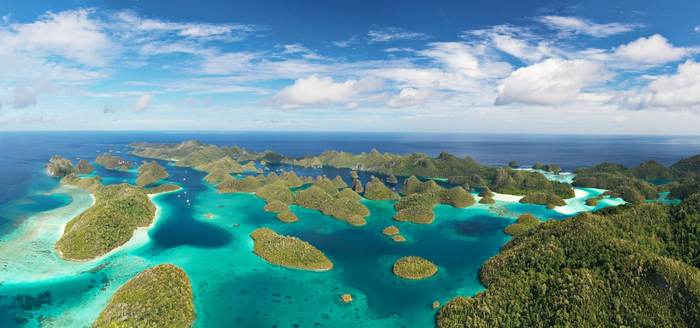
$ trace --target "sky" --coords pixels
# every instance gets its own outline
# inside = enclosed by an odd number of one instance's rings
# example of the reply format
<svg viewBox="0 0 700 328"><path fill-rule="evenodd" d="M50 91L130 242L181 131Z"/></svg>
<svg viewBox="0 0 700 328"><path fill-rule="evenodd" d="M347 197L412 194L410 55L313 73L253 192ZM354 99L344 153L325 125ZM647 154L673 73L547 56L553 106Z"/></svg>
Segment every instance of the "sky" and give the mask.
<svg viewBox="0 0 700 328"><path fill-rule="evenodd" d="M326 1L102 0L4 1L0 2L0 130L150 130L420 132L591 134L700 134L700 2L639 0L541 1L526 0L456 1Z"/></svg>

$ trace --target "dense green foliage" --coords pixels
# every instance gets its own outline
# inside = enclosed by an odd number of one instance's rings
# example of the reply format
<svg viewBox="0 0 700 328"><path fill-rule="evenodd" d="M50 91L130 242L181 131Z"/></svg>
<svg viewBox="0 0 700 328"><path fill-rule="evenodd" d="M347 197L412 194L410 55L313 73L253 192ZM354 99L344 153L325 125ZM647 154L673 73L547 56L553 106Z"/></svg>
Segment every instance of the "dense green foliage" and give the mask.
<svg viewBox="0 0 700 328"><path fill-rule="evenodd" d="M603 195L599 195L599 196L589 198L585 200L585 204L588 206L597 206L599 201L603 199L604 199L604 197Z"/></svg>
<svg viewBox="0 0 700 328"><path fill-rule="evenodd" d="M127 147L136 148L132 153L139 156L151 158L167 159L168 160L172 159L177 160L176 166L184 166L195 167L216 162L226 157L239 161L264 160L268 162L279 162L283 158L271 150L261 153L250 151L244 148L242 149L236 146L230 147L219 147L211 145L206 145L198 141L186 141L179 144L155 144L139 142L132 143ZM208 171L203 168L202 171Z"/></svg>
<svg viewBox="0 0 700 328"><path fill-rule="evenodd" d="M138 177L135 182L139 186L145 186L154 183L159 180L168 178L169 175L162 166L159 165L155 160L150 163L145 163L137 169L138 173Z"/></svg>
<svg viewBox="0 0 700 328"><path fill-rule="evenodd" d="M353 179L357 179L358 177L358 173L355 171L351 171L350 177Z"/></svg>
<svg viewBox="0 0 700 328"><path fill-rule="evenodd" d="M486 186L498 168L481 165L469 157L458 158L443 151L437 158L431 158L424 154L414 153L409 155L381 154L375 148L368 153L354 154L327 150L317 157L309 155L294 159L282 156L273 152L257 153L235 147L218 147L194 141L188 141L181 144L162 144L132 143L130 147L139 147L132 152L138 156L179 160L175 165L203 168L207 165L228 157L239 161L248 160L289 163L296 165L310 167L320 167L326 165L338 168L345 167L353 169L351 176L354 180L357 176L355 170L374 171L389 176L388 183L396 183L397 175L447 179L450 183L480 187ZM517 195L524 195L535 192L552 192L564 198L573 197L573 191L567 184L558 182L549 182L544 176L540 177L537 172L523 172L513 175L513 181L498 186L500 190L490 186L492 190L503 193L511 193ZM364 190L366 199L378 200L399 199L390 189L378 188L374 191ZM542 167L555 173L561 170L558 166L551 164ZM354 181L351 188L358 193L363 192L362 186ZM335 178L336 188L345 188L345 183ZM250 162L250 170L256 170Z"/></svg>
<svg viewBox="0 0 700 328"><path fill-rule="evenodd" d="M259 181L255 178L251 176L248 176L242 179L228 179L216 185L215 188L220 189L220 192L224 193L247 192L255 192L259 188L263 186L263 183Z"/></svg>
<svg viewBox="0 0 700 328"><path fill-rule="evenodd" d="M404 185L400 192L403 195L409 195L415 193L425 192L430 191L438 191L442 189L434 180L430 180L423 182L414 176L412 176L404 181Z"/></svg>
<svg viewBox="0 0 700 328"><path fill-rule="evenodd" d="M323 202L319 209L325 214L344 221L354 226L358 226L366 224L364 217L369 216L370 212L363 204L346 198L336 198L329 201Z"/></svg>
<svg viewBox="0 0 700 328"><path fill-rule="evenodd" d="M352 190L358 193L360 193L364 192L364 189L360 180L356 179L354 179L350 187Z"/></svg>
<svg viewBox="0 0 700 328"><path fill-rule="evenodd" d="M73 174L69 174L61 180L62 184L74 186L87 190L94 194L98 190L104 186L98 182L102 180L102 178L98 176L84 178L80 178Z"/></svg>
<svg viewBox="0 0 700 328"><path fill-rule="evenodd" d="M500 253L485 263L480 272L480 279L488 289L472 298L457 297L448 303L438 312L438 328L459 327L489 327L508 326L531 327L565 326L580 327L696 327L700 319L700 250L700 195L695 194L678 205L666 205L656 202L605 208L594 213L583 213L566 220L544 222L513 238L503 247Z"/></svg>
<svg viewBox="0 0 700 328"><path fill-rule="evenodd" d="M519 202L527 204L550 205L557 206L566 206L566 202L560 197L554 194L548 193L536 193L534 194L530 194L523 197Z"/></svg>
<svg viewBox="0 0 700 328"><path fill-rule="evenodd" d="M135 166L128 161L123 160L120 156L112 156L106 152L102 156L98 156L95 160L94 163L102 165L111 170L119 169L120 170L125 171Z"/></svg>
<svg viewBox="0 0 700 328"><path fill-rule="evenodd" d="M434 222L434 206L440 204L448 205L459 208L470 206L476 203L472 195L460 187L445 189L440 187L438 190L428 190L418 193L413 193L397 201L394 206L398 213L394 216L394 220L411 222L424 224L428 224Z"/></svg>
<svg viewBox="0 0 700 328"><path fill-rule="evenodd" d="M670 166L670 171L674 177L682 177L687 173L691 173L696 175L700 175L700 154L691 157L682 159Z"/></svg>
<svg viewBox="0 0 700 328"><path fill-rule="evenodd" d="M480 190L482 191L477 195L480 197L494 197L494 195L492 191L487 187L483 188L485 189Z"/></svg>
<svg viewBox="0 0 700 328"><path fill-rule="evenodd" d="M337 188L345 188L348 186L340 176L336 176L332 181L333 185Z"/></svg>
<svg viewBox="0 0 700 328"><path fill-rule="evenodd" d="M277 213L289 212L290 210L288 205L282 202L277 200L274 200L270 202L263 208L265 211Z"/></svg>
<svg viewBox="0 0 700 328"><path fill-rule="evenodd" d="M298 192L294 198L294 205L307 208L320 210L320 211L337 219L345 221L349 224L357 226L366 224L364 218L370 214L369 210L355 198L351 197L347 197L347 193L341 198L339 193L337 197L333 197L328 193L322 189L314 185L307 189Z"/></svg>
<svg viewBox="0 0 700 328"><path fill-rule="evenodd" d="M294 194L286 187L285 187L283 182L278 182L258 188L255 192L255 196L265 199L269 203L275 201L281 202L286 205L290 205L294 203Z"/></svg>
<svg viewBox="0 0 700 328"><path fill-rule="evenodd" d="M294 198L294 205L307 208L312 209L320 210L323 203L333 201L333 197L326 192L322 189L315 186L311 186L310 188L297 192Z"/></svg>
<svg viewBox="0 0 700 328"><path fill-rule="evenodd" d="M93 326L93 328L102 327L164 327L183 328L190 327L196 316L194 310L193 295L190 282L184 270L171 264L161 264L143 271L125 283L114 295Z"/></svg>
<svg viewBox="0 0 700 328"><path fill-rule="evenodd" d="M540 221L534 217L531 213L527 212L518 217L515 224L507 226L504 230L504 233L514 236L521 234L540 224Z"/></svg>
<svg viewBox="0 0 700 328"><path fill-rule="evenodd" d="M342 198L346 198L352 201L358 202L362 200L364 198L350 188L345 188L347 189L342 189L336 196L336 198L340 199Z"/></svg>
<svg viewBox="0 0 700 328"><path fill-rule="evenodd" d="M398 228L392 225L384 229L382 232L385 235L390 236L398 234L400 232Z"/></svg>
<svg viewBox="0 0 700 328"><path fill-rule="evenodd" d="M336 187L334 183L329 179L326 177L318 177L314 183L313 186L314 186L323 190L330 195L335 195L339 193L338 187Z"/></svg>
<svg viewBox="0 0 700 328"><path fill-rule="evenodd" d="M394 184L398 183L398 179L394 175L390 175L385 182Z"/></svg>
<svg viewBox="0 0 700 328"><path fill-rule="evenodd" d="M399 199L400 197L397 193L385 186L383 182L379 179L373 176L372 175L371 181L367 183L366 187L364 189L364 198L377 201L386 200L390 200Z"/></svg>
<svg viewBox="0 0 700 328"><path fill-rule="evenodd" d="M202 171L210 172L214 172L216 170L221 170L227 173L242 173L243 169L239 163L231 158L226 156L216 161L210 163L202 164L195 166L195 169Z"/></svg>
<svg viewBox="0 0 700 328"><path fill-rule="evenodd" d="M486 197L482 197L479 201L479 203L484 204L495 204L495 200L490 196L484 196Z"/></svg>
<svg viewBox="0 0 700 328"><path fill-rule="evenodd" d="M533 171L534 170L540 170L548 172L552 172L556 174L557 174L563 170L557 165L555 164L542 164L538 162L532 166Z"/></svg>
<svg viewBox="0 0 700 328"><path fill-rule="evenodd" d="M635 178L640 179L646 180L655 179L668 179L673 177L670 170L662 164L656 161L651 160L642 163L638 166L630 170Z"/></svg>
<svg viewBox="0 0 700 328"><path fill-rule="evenodd" d="M689 197L694 194L700 193L700 175L694 175L691 173L684 177L678 178L668 184L667 187L671 190L667 198L670 199L678 199L683 200Z"/></svg>
<svg viewBox="0 0 700 328"><path fill-rule="evenodd" d="M632 203L640 203L646 200L658 199L659 195L656 186L644 181L641 181L634 177L633 172L623 165L609 162L605 162L590 168L578 168L573 171L577 174L574 178L573 186L584 188L592 188L607 189L613 192L612 198L621 198L626 201Z"/></svg>
<svg viewBox="0 0 700 328"><path fill-rule="evenodd" d="M278 214L276 218L281 221L284 222L289 223L298 221L298 219L296 215L295 214L288 211L284 212L282 212Z"/></svg>
<svg viewBox="0 0 700 328"><path fill-rule="evenodd" d="M510 166L512 168L519 168L520 166L520 164L519 163L515 161L510 161L512 162L509 162L508 166Z"/></svg>
<svg viewBox="0 0 700 328"><path fill-rule="evenodd" d="M287 237L279 235L269 228L261 228L250 233L254 241L254 253L272 264L301 269L319 271L323 271L330 270L333 266L330 260L320 251L308 243L294 237Z"/></svg>
<svg viewBox="0 0 700 328"><path fill-rule="evenodd" d="M177 185L173 184L162 184L155 187L153 187L145 189L148 194L157 194L167 192L175 191L181 189L181 187Z"/></svg>
<svg viewBox="0 0 700 328"><path fill-rule="evenodd" d="M503 194L520 195L526 195L536 193L551 193L565 199L572 198L576 195L569 184L556 181L549 181L542 173L522 170L514 170L509 167L505 167L495 170L488 186L490 190Z"/></svg>
<svg viewBox="0 0 700 328"><path fill-rule="evenodd" d="M75 167L75 171L76 175L86 175L92 173L95 169L90 165L88 161L84 159L80 159L78 163Z"/></svg>
<svg viewBox="0 0 700 328"><path fill-rule="evenodd" d="M50 162L43 165L48 168L50 174L54 177L64 177L70 174L75 172L75 168L73 166L72 161L64 158L58 155L55 155L50 158Z"/></svg>
<svg viewBox="0 0 700 328"><path fill-rule="evenodd" d="M437 267L431 262L417 256L408 256L400 259L394 263L392 270L396 276L406 279L414 280L426 278L435 275L437 272Z"/></svg>
<svg viewBox="0 0 700 328"><path fill-rule="evenodd" d="M478 175L473 175L471 176L453 176L448 179L448 182L455 184L468 185L476 187L485 187L488 183L488 181Z"/></svg>
<svg viewBox="0 0 700 328"><path fill-rule="evenodd" d="M214 168L207 176L202 179L210 183L218 183L228 179L232 179L233 177L229 174L227 170L220 168Z"/></svg>
<svg viewBox="0 0 700 328"><path fill-rule="evenodd" d="M62 236L57 242L55 247L64 259L80 261L87 260L103 255L117 247L122 245L130 239L137 228L149 226L153 221L156 209L143 188L135 187L128 184L120 184L103 187L95 189L94 194L96 201L94 205L67 223Z"/></svg>

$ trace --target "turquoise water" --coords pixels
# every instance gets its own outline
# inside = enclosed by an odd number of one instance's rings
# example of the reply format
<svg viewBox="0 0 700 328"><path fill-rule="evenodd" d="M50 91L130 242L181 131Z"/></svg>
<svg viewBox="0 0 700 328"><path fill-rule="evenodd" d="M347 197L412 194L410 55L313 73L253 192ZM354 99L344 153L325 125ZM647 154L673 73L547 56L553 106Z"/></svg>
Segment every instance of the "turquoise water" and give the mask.
<svg viewBox="0 0 700 328"><path fill-rule="evenodd" d="M51 247L60 236L63 224L94 203L89 192L72 187L59 187L46 195L31 197L36 203L20 205L38 211L0 242L1 265L0 280L0 327L41 326L80 327L95 320L118 287L142 270L160 263L172 263L181 267L188 273L194 290L197 314L196 327L224 327L233 322L252 327L294 326L311 327L361 326L366 327L422 327L434 325L435 311L430 306L433 301L445 302L458 295L472 295L484 289L476 277L481 264L494 255L509 237L501 232L515 218L494 214L486 206L460 209L440 205L435 208L436 221L429 225L393 222L393 201L362 201L371 211L366 227L354 227L316 211L293 206L292 211L301 219L295 223L281 223L274 214L263 211L265 202L252 194L217 194L214 187L201 180L205 173L168 165L171 176L168 180L182 185L184 190L155 196L153 200L159 208L158 218L150 230L139 230L128 244L103 258L83 263L73 263L60 260ZM327 272L310 272L271 265L253 254L249 233L265 225L282 234L296 236L318 247L335 263L334 269ZM392 263L406 255L417 255L432 260L440 269L436 276L420 281L404 281L391 274ZM124 180L133 181L136 172L107 172L98 167L95 173L105 177L105 183L120 183ZM380 232L389 225L396 225L408 241L398 244ZM340 302L340 294L351 293L355 301L349 304ZM215 218L207 219L205 214L213 214Z"/></svg>
<svg viewBox="0 0 700 328"><path fill-rule="evenodd" d="M66 262L57 257L53 249L65 223L92 205L94 200L87 191L58 185L58 179L49 178L41 166L52 150L32 159L31 184L22 195L17 196L0 208L0 222L7 233L0 235L0 327L83 327L92 324L118 288L141 271L160 263L172 263L183 268L190 278L195 296L196 327L227 327L235 325L249 327L432 327L436 311L429 306L435 301L444 303L456 296L472 296L485 289L478 280L478 269L510 239L501 231L523 213L529 211L542 220L567 218L580 212L623 203L620 199L604 198L597 207L585 207L584 199L602 194L602 190L578 189L576 198L567 201L567 206L548 211L544 206L521 204L511 197L497 195L497 203L492 205L476 204L463 210L441 205L435 207L435 223L423 225L393 221L393 201L362 201L371 210L365 227L354 227L317 211L291 206L300 220L294 223L282 223L263 209L265 202L251 194L217 194L215 188L202 180L206 173L157 161L172 175L164 182L182 185L182 190L155 196L153 200L159 209L155 223L150 229L139 229L127 244L102 258L82 263ZM271 265L253 254L250 233L261 227L269 227L281 234L299 237L323 251L336 265L329 272L310 272ZM438 275L419 281L404 281L390 273L393 262L406 255L417 255L433 261L439 268ZM270 164L271 171L292 169L300 175L340 175L350 184L350 170L328 168L312 169ZM105 184L135 182L137 171L109 171L96 164L94 175L102 176ZM380 232L389 225L397 226L407 241L397 244ZM91 145L71 155L92 159L96 147ZM351 293L355 300L348 305L340 301L340 295ZM143 158L120 154L138 166ZM571 175L547 176L551 179L570 181ZM360 179L367 183L372 173L360 172ZM400 191L402 178L394 187Z"/></svg>

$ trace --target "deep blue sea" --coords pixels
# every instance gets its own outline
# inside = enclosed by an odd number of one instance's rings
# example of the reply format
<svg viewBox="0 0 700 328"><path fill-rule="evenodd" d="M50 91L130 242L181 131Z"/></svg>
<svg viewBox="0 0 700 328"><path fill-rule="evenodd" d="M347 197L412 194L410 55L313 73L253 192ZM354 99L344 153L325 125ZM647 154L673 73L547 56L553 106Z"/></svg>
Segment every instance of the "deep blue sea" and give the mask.
<svg viewBox="0 0 700 328"><path fill-rule="evenodd" d="M151 230L139 230L132 241L111 255L90 262L70 263L58 259L52 248L64 223L93 204L88 192L60 186L59 179L49 177L43 166L52 155L60 155L77 162L77 158L93 159L109 149L138 165L145 159L126 154L126 145L134 141L167 142L198 140L208 144L244 147L256 151L271 150L294 157L306 154L318 155L327 149L358 153L372 150L401 154L423 152L434 158L443 150L460 157L470 156L484 165L502 166L517 160L524 168L537 162L558 164L566 171L611 160L632 167L651 158L667 165L700 152L700 136L589 136L563 135L277 132L203 133L163 132L0 132L0 255L0 327L88 327L121 284L142 270L159 263L173 263L185 269L193 285L197 314L196 327L227 327L235 323L244 327L334 327L338 326L387 327L431 327L435 313L429 306L434 300L443 303L456 296L472 296L483 289L477 278L478 268L510 238L501 231L521 213L530 211L541 219L564 219L583 209L584 196L570 201L570 206L555 212L539 206L498 201L494 206L477 205L464 209L436 206L436 221L428 226L393 222L393 201L362 201L371 211L366 227L352 227L317 211L295 207L291 210L301 219L297 223L287 224L277 221L272 213L262 211L265 202L251 194L217 194L213 186L201 180L207 173L161 163L172 176L166 180L184 187L180 192L159 195L153 199L160 209L157 221ZM280 233L296 236L321 249L336 265L328 273L309 272L272 266L251 253L250 232L265 225ZM405 255L418 255L434 261L440 270L437 276L421 281L403 281L391 275L390 264ZM270 170L293 170L300 175L340 175L350 184L349 169L311 169L268 163ZM108 183L134 182L137 172L109 171L95 164L96 172ZM381 234L383 227L397 225L408 242L397 244ZM352 293L356 301L348 305L337 300L344 293ZM362 171L359 178L366 182L372 174ZM582 190L583 195L597 195L600 191ZM605 199L600 207L620 203ZM214 213L215 219L205 219L206 213Z"/></svg>

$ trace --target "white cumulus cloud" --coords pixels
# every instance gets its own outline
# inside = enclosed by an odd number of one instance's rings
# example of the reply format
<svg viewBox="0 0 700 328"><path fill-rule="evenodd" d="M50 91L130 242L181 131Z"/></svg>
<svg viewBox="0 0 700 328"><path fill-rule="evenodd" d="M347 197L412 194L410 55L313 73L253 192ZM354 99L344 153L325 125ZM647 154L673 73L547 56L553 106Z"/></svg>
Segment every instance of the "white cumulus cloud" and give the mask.
<svg viewBox="0 0 700 328"><path fill-rule="evenodd" d="M104 65L108 62L109 52L113 45L99 21L90 18L90 11L81 9L65 11L58 13L49 12L42 16L35 22L26 24L12 23L4 27L0 27L0 46L4 51L15 52L44 52L75 60L83 64L94 66Z"/></svg>
<svg viewBox="0 0 700 328"><path fill-rule="evenodd" d="M664 108L668 109L681 108L692 108L700 106L700 64L692 60L688 60L678 66L677 73L672 75L665 75L657 78L652 82L641 92L631 91L626 92L616 97L613 101L618 103L620 109L639 110L649 108Z"/></svg>
<svg viewBox="0 0 700 328"><path fill-rule="evenodd" d="M669 62L680 60L688 54L687 49L675 47L665 38L658 34L646 38L642 37L626 45L622 45L615 50L615 54L622 59L633 60L631 61L648 64L663 64Z"/></svg>
<svg viewBox="0 0 700 328"><path fill-rule="evenodd" d="M399 94L395 96L389 101L388 106L395 108L399 108L418 105L423 103L431 96L438 92L438 86L436 82L432 87L416 89L414 88L404 88Z"/></svg>
<svg viewBox="0 0 700 328"><path fill-rule="evenodd" d="M578 96L582 88L607 79L603 65L597 62L586 60L565 60L557 58L551 58L539 63L516 70L497 87L498 95L494 105L505 105L515 103L539 105L558 105L566 101L572 100Z"/></svg>
<svg viewBox="0 0 700 328"><path fill-rule="evenodd" d="M327 106L332 103L349 102L361 94L373 92L382 88L384 84L383 80L375 77L368 76L359 80L349 79L344 82L336 82L330 77L321 77L317 75L313 75L307 78L302 78L295 81L294 85L288 86L283 89L271 98L260 103L263 105L283 109L295 109L309 107L313 107L318 108Z"/></svg>

